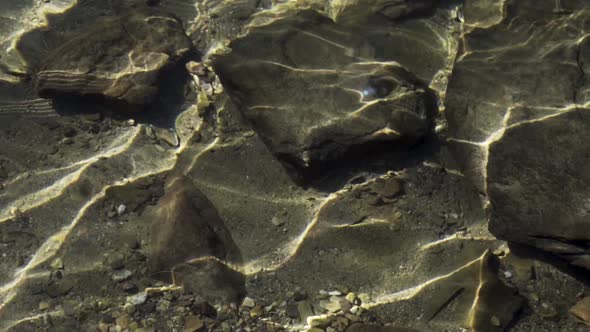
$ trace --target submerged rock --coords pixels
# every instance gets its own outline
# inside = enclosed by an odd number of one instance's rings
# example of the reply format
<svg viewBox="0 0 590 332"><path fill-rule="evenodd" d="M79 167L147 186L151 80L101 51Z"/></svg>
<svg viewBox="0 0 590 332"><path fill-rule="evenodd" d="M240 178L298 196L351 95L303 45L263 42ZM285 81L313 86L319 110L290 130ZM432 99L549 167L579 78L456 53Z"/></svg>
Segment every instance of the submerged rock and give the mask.
<svg viewBox="0 0 590 332"><path fill-rule="evenodd" d="M404 142L408 145L425 135L432 127L437 108L433 91L428 88L429 83L448 63L448 49L439 37L448 33L447 28L420 21L412 22L412 29L418 31L413 37L403 35L402 31L411 27L402 24L384 27L378 23L356 28L340 25L312 10L302 10L277 17L265 17L263 13L253 19L243 35L230 43L231 52L213 56L214 67L231 96L241 107L242 112L275 155L297 166L305 168L337 159L356 148L378 142ZM406 50L429 44L419 56ZM422 61L429 62L432 66L424 67Z"/></svg>
<svg viewBox="0 0 590 332"><path fill-rule="evenodd" d="M469 325L475 331L489 332L496 331L501 332L507 329L525 303L523 298L517 292L517 290L506 285L498 278L499 263L496 257L487 252L482 258L480 269L480 282L470 315Z"/></svg>
<svg viewBox="0 0 590 332"><path fill-rule="evenodd" d="M403 17L421 10L427 9L431 7L435 4L435 0L330 0L328 9L331 18L336 22L355 23L363 22L364 23L374 15L381 15L391 19L395 19Z"/></svg>
<svg viewBox="0 0 590 332"><path fill-rule="evenodd" d="M213 256L222 259L236 260L239 254L228 231L219 217L215 208L207 198L193 185L191 180L185 177L175 177L165 186L166 193L152 210L148 212L146 220L151 223L150 229L151 235L147 256L150 269L153 273L171 270L176 265L198 257Z"/></svg>
<svg viewBox="0 0 590 332"><path fill-rule="evenodd" d="M464 15L467 32L447 92L446 109L451 144L465 172L487 198L490 215L489 230L499 238L529 245L560 256L575 264L590 270L590 173L587 166L589 161L590 87L587 77L590 72L586 60L590 54L590 39L585 31L589 30L590 10L585 1L568 1L566 6L576 15L564 15L562 10L555 10L560 1L524 1L510 0L499 6L478 6L467 2Z"/></svg>
<svg viewBox="0 0 590 332"><path fill-rule="evenodd" d="M575 317L587 325L590 325L590 296L589 298L588 296L583 298L579 301L570 309L570 313Z"/></svg>
<svg viewBox="0 0 590 332"><path fill-rule="evenodd" d="M176 62L192 48L191 42L184 32L180 22L172 16L154 11L134 10L133 12L113 17L103 17L70 33L62 44L52 50L44 57L33 75L35 89L40 96L49 97L68 95L105 97L107 100L123 102L133 105L144 105L152 101L158 92L158 76L163 70Z"/></svg>

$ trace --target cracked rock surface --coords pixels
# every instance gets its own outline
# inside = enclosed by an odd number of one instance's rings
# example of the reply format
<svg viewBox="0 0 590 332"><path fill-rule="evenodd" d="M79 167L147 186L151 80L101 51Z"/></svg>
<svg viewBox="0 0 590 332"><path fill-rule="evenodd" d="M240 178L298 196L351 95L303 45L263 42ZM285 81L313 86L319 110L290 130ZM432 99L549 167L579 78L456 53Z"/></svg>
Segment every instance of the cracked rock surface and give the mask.
<svg viewBox="0 0 590 332"><path fill-rule="evenodd" d="M64 95L99 96L111 100L124 102L131 105L144 105L152 101L158 92L158 78L162 71L172 65L193 47L183 30L180 21L173 17L159 12L135 10L127 14L104 17L67 33L60 38L65 40L44 57L32 73L34 88L39 95L45 97Z"/></svg>
<svg viewBox="0 0 590 332"><path fill-rule="evenodd" d="M463 168L485 195L489 205L490 231L500 238L533 246L557 255L580 267L590 268L588 240L590 236L588 182L590 174L586 166L589 156L587 150L589 111L588 68L590 40L589 27L590 10L583 1L573 1L565 3L546 1L534 4L520 1L506 1L501 7L465 5L465 30L462 47L450 81L446 102L450 141Z"/></svg>

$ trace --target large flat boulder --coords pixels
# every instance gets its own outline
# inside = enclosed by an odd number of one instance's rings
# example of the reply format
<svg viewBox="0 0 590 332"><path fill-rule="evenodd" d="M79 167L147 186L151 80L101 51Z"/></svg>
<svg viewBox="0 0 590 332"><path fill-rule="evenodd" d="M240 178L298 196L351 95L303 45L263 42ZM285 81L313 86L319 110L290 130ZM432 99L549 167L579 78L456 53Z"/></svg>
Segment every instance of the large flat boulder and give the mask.
<svg viewBox="0 0 590 332"><path fill-rule="evenodd" d="M158 92L158 78L161 72L176 62L192 48L192 43L185 33L180 22L173 16L154 11L138 9L118 16L101 17L94 22L68 32L62 44L50 50L33 73L33 85L38 94L44 97L67 96L95 96L132 105L144 105L152 101Z"/></svg>
<svg viewBox="0 0 590 332"><path fill-rule="evenodd" d="M587 166L590 159L590 131L590 87L588 79L590 54L590 10L585 1L508 1L501 6L467 3L465 9L465 38L449 86L446 102L450 141L465 172L486 197L490 215L489 229L499 238L533 246L561 256L574 264L590 269L590 172Z"/></svg>
<svg viewBox="0 0 590 332"><path fill-rule="evenodd" d="M260 12L254 16L242 35L228 44L230 51L212 55L214 67L231 96L239 105L243 113L274 154L299 167L305 168L337 159L354 149L378 142L401 142L408 146L428 133L432 127L437 108L431 84L448 66L452 42L443 39L451 35L449 26L435 24L438 20L428 19L396 23L385 17L362 26L352 26L335 22L325 13L311 9L293 10ZM365 13L374 9L367 7L361 10Z"/></svg>

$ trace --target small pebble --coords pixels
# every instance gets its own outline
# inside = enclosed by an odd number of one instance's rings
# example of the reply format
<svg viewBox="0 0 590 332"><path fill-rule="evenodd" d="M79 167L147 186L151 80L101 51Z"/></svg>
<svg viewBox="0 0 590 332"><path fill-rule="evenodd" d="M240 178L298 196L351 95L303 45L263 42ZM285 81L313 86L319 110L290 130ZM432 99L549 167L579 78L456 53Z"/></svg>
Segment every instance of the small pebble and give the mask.
<svg viewBox="0 0 590 332"><path fill-rule="evenodd" d="M112 277L113 281L118 282L122 282L130 278L131 277L133 273L130 271L126 269L122 270L118 270L113 273Z"/></svg>
<svg viewBox="0 0 590 332"><path fill-rule="evenodd" d="M345 298L351 303L355 303L354 302L356 298L356 294L352 292L349 292L346 296Z"/></svg>
<svg viewBox="0 0 590 332"><path fill-rule="evenodd" d="M39 303L39 310L47 310L49 307L49 303L45 301L43 301Z"/></svg>
<svg viewBox="0 0 590 332"><path fill-rule="evenodd" d="M271 223L275 226L280 227L284 225L285 223L283 219L279 217L275 216L271 219Z"/></svg>
<svg viewBox="0 0 590 332"><path fill-rule="evenodd" d="M243 301L241 306L243 307L252 308L255 306L255 303L253 299L249 297L245 297Z"/></svg>
<svg viewBox="0 0 590 332"><path fill-rule="evenodd" d="M129 326L130 322L130 318L128 315L124 314L120 316L116 319L117 328L118 327L119 327L123 330L127 329Z"/></svg>
<svg viewBox="0 0 590 332"><path fill-rule="evenodd" d="M129 293L133 293L137 291L137 287L133 282L129 281L124 281L126 282L121 283L121 289L126 292Z"/></svg>
<svg viewBox="0 0 590 332"><path fill-rule="evenodd" d="M111 269L115 270L120 269L124 267L125 257L120 253L110 253L106 258L105 262Z"/></svg>
<svg viewBox="0 0 590 332"><path fill-rule="evenodd" d="M250 316L251 318L255 318L259 316L263 313L263 308L259 305L256 306L250 310Z"/></svg>
<svg viewBox="0 0 590 332"><path fill-rule="evenodd" d="M328 325L330 323L330 319L326 316L317 316L313 317L308 317L307 322L307 324L311 327L316 327Z"/></svg>
<svg viewBox="0 0 590 332"><path fill-rule="evenodd" d="M369 295L365 293L362 293L357 296L359 300L360 298L361 303L366 304L370 302L370 295Z"/></svg>
<svg viewBox="0 0 590 332"><path fill-rule="evenodd" d="M341 310L340 298L333 296L328 299L330 300L324 300L320 301L320 306L325 309L333 313L337 312Z"/></svg>
<svg viewBox="0 0 590 332"><path fill-rule="evenodd" d="M76 309L77 303L73 301L69 300L70 301L66 301L62 304L63 312L66 316L74 316L76 313Z"/></svg>
<svg viewBox="0 0 590 332"><path fill-rule="evenodd" d="M498 317L496 316L492 316L490 319L490 323L494 326L499 327L501 326L501 323Z"/></svg>
<svg viewBox="0 0 590 332"><path fill-rule="evenodd" d="M127 207L123 204L122 204L117 207L117 214L121 216L122 215L126 212Z"/></svg>
<svg viewBox="0 0 590 332"><path fill-rule="evenodd" d="M131 315L136 312L136 307L135 305L130 303L126 303L124 307L125 312Z"/></svg>
<svg viewBox="0 0 590 332"><path fill-rule="evenodd" d="M361 318L354 314L350 313L345 313L345 317L351 322L357 322L361 320Z"/></svg>
<svg viewBox="0 0 590 332"><path fill-rule="evenodd" d="M204 325L203 321L196 316L192 315L189 316L184 319L184 332L194 332L198 331L202 329Z"/></svg>
<svg viewBox="0 0 590 332"><path fill-rule="evenodd" d="M59 258L55 258L50 265L53 269L59 270L63 269L63 264L62 259L58 257Z"/></svg>

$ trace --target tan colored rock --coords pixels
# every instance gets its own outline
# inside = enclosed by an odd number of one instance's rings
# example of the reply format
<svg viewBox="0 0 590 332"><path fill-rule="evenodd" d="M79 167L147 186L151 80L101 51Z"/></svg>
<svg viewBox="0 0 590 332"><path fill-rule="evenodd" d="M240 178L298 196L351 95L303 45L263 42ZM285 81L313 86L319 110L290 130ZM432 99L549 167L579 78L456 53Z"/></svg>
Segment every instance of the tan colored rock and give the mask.
<svg viewBox="0 0 590 332"><path fill-rule="evenodd" d="M45 301L41 301L38 306L39 310L44 310L48 309L50 305L49 303Z"/></svg>
<svg viewBox="0 0 590 332"><path fill-rule="evenodd" d="M124 330L128 328L131 320L128 314L123 314L117 318L116 321L117 326Z"/></svg>
<svg viewBox="0 0 590 332"><path fill-rule="evenodd" d="M192 315L186 317L185 320L183 332L196 332L201 330L204 326L204 322L196 316Z"/></svg>
<svg viewBox="0 0 590 332"><path fill-rule="evenodd" d="M583 298L579 301L570 309L570 313L575 317L583 322L588 325L590 325L590 296L588 296Z"/></svg>
<svg viewBox="0 0 590 332"><path fill-rule="evenodd" d="M223 259L236 259L238 253L234 243L213 205L192 183L190 179L183 177L177 177L169 181L165 189L166 193L159 201L157 205L146 215L146 220L151 223L151 236L147 253L150 270L154 272L169 271L176 265L200 257L211 256Z"/></svg>
<svg viewBox="0 0 590 332"><path fill-rule="evenodd" d="M51 262L50 266L54 269L59 270L59 269L63 269L63 262L61 258L57 257Z"/></svg>
<svg viewBox="0 0 590 332"><path fill-rule="evenodd" d="M311 327L313 328L310 328L306 331L309 332L326 332L323 329L315 327Z"/></svg>
<svg viewBox="0 0 590 332"><path fill-rule="evenodd" d="M85 25L76 31L71 31L62 44L52 50L44 57L33 75L35 88L40 95L52 97L61 95L100 96L110 100L136 105L144 105L152 101L158 92L158 78L160 73L173 64L192 48L192 44L184 32L180 22L172 16L155 11L135 9L119 16L100 17L93 23ZM20 46L26 49L27 45Z"/></svg>

